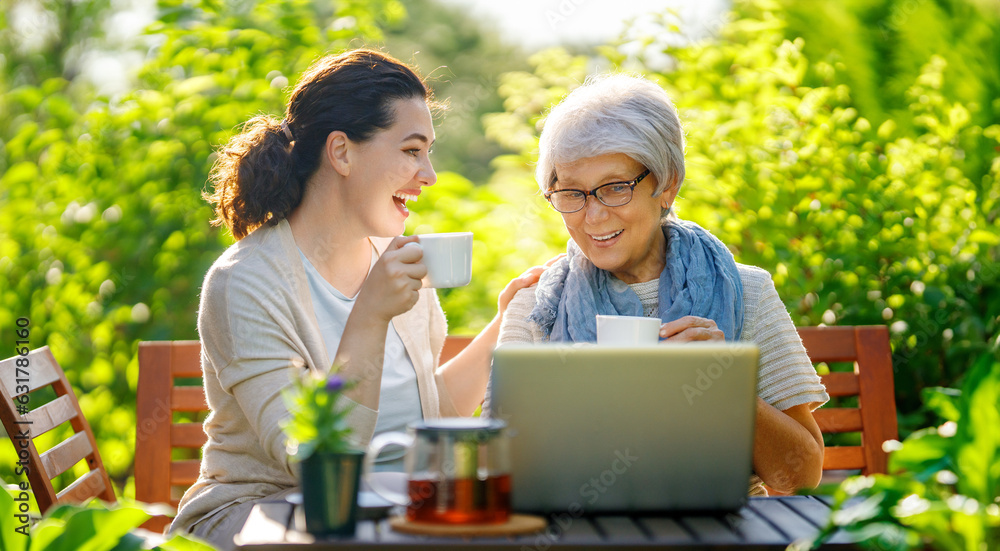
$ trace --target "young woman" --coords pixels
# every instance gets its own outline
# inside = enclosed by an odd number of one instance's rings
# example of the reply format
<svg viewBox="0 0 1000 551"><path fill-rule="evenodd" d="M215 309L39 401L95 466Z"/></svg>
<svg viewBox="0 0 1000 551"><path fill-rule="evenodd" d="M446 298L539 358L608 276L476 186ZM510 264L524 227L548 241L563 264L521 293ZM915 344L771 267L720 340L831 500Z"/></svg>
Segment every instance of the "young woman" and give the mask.
<svg viewBox="0 0 1000 551"><path fill-rule="evenodd" d="M207 436L199 479L185 494L171 529L191 532L227 549L257 500L289 493L298 485L279 423L288 415L280 391L305 370L327 371L336 362L343 378L357 382L346 396L355 402L350 419L358 445L365 447L375 433L400 429L417 419L472 414L484 398L491 356L504 310L516 291L535 282L542 268L532 268L501 291L497 316L459 356L439 367L438 360L446 334L446 321L434 290L420 288L426 272L419 247L409 246L417 237L401 237L409 208L437 178L428 155L435 138L430 109L431 93L413 70L388 55L370 50L356 50L318 60L302 77L291 95L283 121L257 116L221 151L211 176L215 191L206 198L215 205L218 218L238 240L209 270L203 286L198 320L206 396L212 411L204 425Z"/></svg>

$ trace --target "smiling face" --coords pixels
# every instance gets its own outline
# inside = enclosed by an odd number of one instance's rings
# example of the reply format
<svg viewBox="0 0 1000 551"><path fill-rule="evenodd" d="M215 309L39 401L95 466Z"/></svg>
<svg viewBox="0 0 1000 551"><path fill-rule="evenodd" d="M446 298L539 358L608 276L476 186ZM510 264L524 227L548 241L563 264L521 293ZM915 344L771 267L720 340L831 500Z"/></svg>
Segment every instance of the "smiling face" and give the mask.
<svg viewBox="0 0 1000 551"><path fill-rule="evenodd" d="M583 209L574 213L562 214L567 230L586 256L595 266L611 273L626 283L644 282L658 278L663 268L666 242L660 227L661 211L672 204L677 189L668 190L657 196L650 196L658 183L651 173L635 187L631 201L625 205L614 207L606 206L590 195ZM632 181L646 169L641 164L625 154L616 153L581 159L568 163L555 163L556 182L551 190L575 189L587 192L607 183Z"/></svg>
<svg viewBox="0 0 1000 551"><path fill-rule="evenodd" d="M424 186L434 185L437 177L428 156L435 137L432 119L426 102L421 98L394 100L395 122L388 128L378 132L369 140L361 143L350 142L350 174L343 192L345 201L369 236L394 237L403 233L405 221L409 214L406 203L416 201Z"/></svg>

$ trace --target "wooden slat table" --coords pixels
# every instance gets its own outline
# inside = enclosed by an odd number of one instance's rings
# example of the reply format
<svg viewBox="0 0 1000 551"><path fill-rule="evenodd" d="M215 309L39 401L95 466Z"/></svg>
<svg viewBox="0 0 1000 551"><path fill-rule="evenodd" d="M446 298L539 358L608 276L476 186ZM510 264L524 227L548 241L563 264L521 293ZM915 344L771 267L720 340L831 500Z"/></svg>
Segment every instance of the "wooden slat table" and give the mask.
<svg viewBox="0 0 1000 551"><path fill-rule="evenodd" d="M504 538L434 538L401 534L391 530L386 519L359 522L356 537L351 539L317 539L305 532L301 508L286 502L259 503L253 510L237 540L240 549L258 551L297 550L338 550L398 548L416 551L441 549L508 550L563 550L609 548L624 550L638 549L755 550L783 550L793 541L814 536L829 517L830 509L822 499L810 496L788 496L784 497L753 498L737 513L725 515L685 515L663 516L604 515L573 518L565 514L551 516L548 530L534 535ZM844 550L856 548L840 533L821 548Z"/></svg>

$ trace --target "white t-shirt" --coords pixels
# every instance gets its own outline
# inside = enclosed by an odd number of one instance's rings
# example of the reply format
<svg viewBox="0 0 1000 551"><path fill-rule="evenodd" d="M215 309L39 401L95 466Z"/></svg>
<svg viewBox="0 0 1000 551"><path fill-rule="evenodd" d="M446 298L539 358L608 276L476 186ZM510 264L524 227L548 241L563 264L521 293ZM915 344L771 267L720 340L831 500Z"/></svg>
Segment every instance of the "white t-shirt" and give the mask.
<svg viewBox="0 0 1000 551"><path fill-rule="evenodd" d="M422 414L415 370L401 339L390 322L387 332L377 420L375 434L393 431L405 431L407 423L422 419ZM300 250L319 327L329 354L336 355L348 317L354 306L357 296L348 298L327 281L309 261ZM403 471L403 449L389 447L380 455L375 467L379 471ZM379 257L373 247L370 270Z"/></svg>

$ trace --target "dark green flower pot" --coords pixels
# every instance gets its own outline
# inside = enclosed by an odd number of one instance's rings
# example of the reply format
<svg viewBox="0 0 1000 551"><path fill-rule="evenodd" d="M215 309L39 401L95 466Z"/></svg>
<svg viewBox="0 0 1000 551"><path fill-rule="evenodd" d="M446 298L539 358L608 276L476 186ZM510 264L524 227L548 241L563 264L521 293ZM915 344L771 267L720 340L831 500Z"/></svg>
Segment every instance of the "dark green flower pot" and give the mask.
<svg viewBox="0 0 1000 551"><path fill-rule="evenodd" d="M332 536L349 537L354 535L357 520L359 480L364 452L360 451L338 453L315 453L301 462L301 487L307 532L317 536Z"/></svg>

